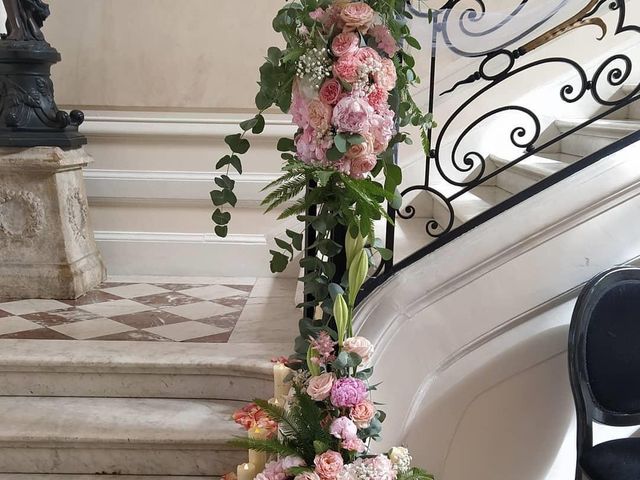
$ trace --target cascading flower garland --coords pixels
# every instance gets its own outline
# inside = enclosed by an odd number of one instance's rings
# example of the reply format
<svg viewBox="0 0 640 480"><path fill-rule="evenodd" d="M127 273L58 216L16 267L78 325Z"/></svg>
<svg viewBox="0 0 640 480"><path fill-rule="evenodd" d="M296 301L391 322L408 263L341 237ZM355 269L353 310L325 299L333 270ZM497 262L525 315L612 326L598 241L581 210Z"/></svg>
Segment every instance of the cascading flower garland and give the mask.
<svg viewBox="0 0 640 480"><path fill-rule="evenodd" d="M293 139L282 138L277 144L283 160L283 175L269 186L264 202L268 211L282 207L280 218L295 216L315 231L311 244L303 246L304 232L287 230L285 239L275 239L280 250L272 250L271 271L282 272L300 251L306 300L302 305L309 316L300 321L300 335L288 365L292 368L289 393L282 402L258 400L236 413L234 420L250 432L249 438L235 440L234 445L276 456L257 473L257 480L424 480L434 478L419 468L412 468L408 450L400 446L383 455L371 455L370 442L379 438L385 414L370 400L373 346L367 339L353 335L352 320L356 299L377 256L387 261L391 255L375 237L374 221L388 218L385 204L399 209L402 171L395 161L395 149L401 142L412 143L407 133L399 130L411 124L419 129L422 146L428 152L427 129L434 125L430 114L424 114L411 96L410 87L420 81L414 71L415 59L403 45L421 49L406 23L412 16L405 10L405 0L288 0L272 22L275 30L283 35L287 48L269 47L265 64L260 69L260 90L256 97L258 115L240 124L242 132L224 139L232 151L218 162L216 169L227 168L215 181L219 188L211 192L217 235L226 237L231 216L224 207L236 205L235 182L228 176L231 168L242 174L241 156L251 148L247 133L260 134L265 130L264 112L274 105L291 116L298 129ZM348 271L338 272L336 257L341 255Z"/></svg>

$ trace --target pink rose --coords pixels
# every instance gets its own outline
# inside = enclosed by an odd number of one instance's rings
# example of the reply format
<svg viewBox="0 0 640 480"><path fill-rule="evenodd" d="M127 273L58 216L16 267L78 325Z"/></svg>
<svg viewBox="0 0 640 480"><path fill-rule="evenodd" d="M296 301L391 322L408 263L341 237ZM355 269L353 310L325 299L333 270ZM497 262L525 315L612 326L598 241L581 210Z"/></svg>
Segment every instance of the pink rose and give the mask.
<svg viewBox="0 0 640 480"><path fill-rule="evenodd" d="M367 100L372 107L377 111L379 111L388 105L389 94L387 90L379 86L375 86L374 90L367 96Z"/></svg>
<svg viewBox="0 0 640 480"><path fill-rule="evenodd" d="M330 450L320 455L317 455L314 460L315 466L315 472L317 473L321 480L336 480L344 465L344 463L341 454Z"/></svg>
<svg viewBox="0 0 640 480"><path fill-rule="evenodd" d="M337 35L332 42L331 49L333 53L337 57L341 57L345 55L355 54L358 50L360 42L360 37L353 32L344 32Z"/></svg>
<svg viewBox="0 0 640 480"><path fill-rule="evenodd" d="M396 70L395 65L392 60L387 58L382 58L382 64L380 70L374 72L373 76L374 80L378 86L388 91L392 90L395 88L397 81L397 74Z"/></svg>
<svg viewBox="0 0 640 480"><path fill-rule="evenodd" d="M372 171L375 167L377 163L377 159L375 155L366 155L358 158L351 159L351 165L350 176L356 179L360 179L364 178L366 174Z"/></svg>
<svg viewBox="0 0 640 480"><path fill-rule="evenodd" d="M329 128L332 115L332 108L328 105L318 100L314 100L309 103L308 112L309 124L318 131L323 132Z"/></svg>
<svg viewBox="0 0 640 480"><path fill-rule="evenodd" d="M367 363L370 359L374 351L373 346L369 340L363 337L353 337L344 341L343 349L350 353L354 353L360 356L363 362L363 363Z"/></svg>
<svg viewBox="0 0 640 480"><path fill-rule="evenodd" d="M338 102L334 109L332 122L339 132L360 133L365 133L369 128L369 120L375 114L372 107L362 98L354 97L346 97Z"/></svg>
<svg viewBox="0 0 640 480"><path fill-rule="evenodd" d="M330 427L330 434L336 438L344 440L347 439L357 437L357 427L355 423L350 419L346 417L340 417L335 419L332 423Z"/></svg>
<svg viewBox="0 0 640 480"><path fill-rule="evenodd" d="M333 78L332 78L325 81L320 89L319 94L319 99L329 105L335 105L341 97L342 93L342 87L339 81Z"/></svg>
<svg viewBox="0 0 640 480"><path fill-rule="evenodd" d="M384 52L391 57L395 55L399 50L397 42L389 30L385 25L376 25L369 30L369 34L375 39L379 48Z"/></svg>
<svg viewBox="0 0 640 480"><path fill-rule="evenodd" d="M363 453L366 449L366 446L362 440L356 436L356 437L349 438L341 442L341 447L346 450L359 453Z"/></svg>
<svg viewBox="0 0 640 480"><path fill-rule="evenodd" d="M335 76L349 83L353 83L357 81L360 75L359 70L361 63L355 55L345 55L340 57L333 67L333 71Z"/></svg>
<svg viewBox="0 0 640 480"><path fill-rule="evenodd" d="M363 381L352 377L347 377L336 380L333 384L331 392L331 402L335 407L342 408L353 407L366 399L367 393L367 388ZM353 176L354 162L352 159L352 174Z"/></svg>
<svg viewBox="0 0 640 480"><path fill-rule="evenodd" d="M358 60L363 64L366 64L370 66L377 66L377 64L382 62L382 58L376 50L372 48L368 47L360 48L355 55Z"/></svg>
<svg viewBox="0 0 640 480"><path fill-rule="evenodd" d="M376 411L375 405L371 401L365 400L352 408L350 413L350 417L358 428L368 428L372 419L375 417Z"/></svg>
<svg viewBox="0 0 640 480"><path fill-rule="evenodd" d="M344 22L346 30L358 30L362 33L365 33L371 25L374 19L375 12L368 4L361 2L356 2L345 5L340 14L341 18Z"/></svg>
<svg viewBox="0 0 640 480"><path fill-rule="evenodd" d="M331 373L325 373L309 379L309 384L307 388L307 393L314 401L322 401L326 399L330 396L335 380L335 375Z"/></svg>

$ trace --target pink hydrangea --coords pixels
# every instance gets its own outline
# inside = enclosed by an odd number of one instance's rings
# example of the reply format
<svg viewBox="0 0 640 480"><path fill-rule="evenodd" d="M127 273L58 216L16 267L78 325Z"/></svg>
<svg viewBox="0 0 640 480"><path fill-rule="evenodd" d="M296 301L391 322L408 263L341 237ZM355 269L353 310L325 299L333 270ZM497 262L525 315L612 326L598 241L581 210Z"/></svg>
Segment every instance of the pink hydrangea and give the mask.
<svg viewBox="0 0 640 480"><path fill-rule="evenodd" d="M354 422L350 418L346 417L340 417L335 419L332 423L330 427L330 434L336 438L343 440L351 439L357 437L357 433L358 429Z"/></svg>
<svg viewBox="0 0 640 480"><path fill-rule="evenodd" d="M385 110L382 110L382 114L374 114L370 119L369 124L370 128L369 132L373 139L373 150L376 155L380 154L386 150L390 141L393 136L395 128L393 113L389 108Z"/></svg>
<svg viewBox="0 0 640 480"><path fill-rule="evenodd" d="M349 438L341 442L341 447L346 450L352 452L363 453L366 449L366 445L361 439L356 436L356 437Z"/></svg>
<svg viewBox="0 0 640 480"><path fill-rule="evenodd" d="M375 113L367 101L359 97L352 96L348 96L339 101L334 109L332 123L339 132L346 132L358 134L367 132L369 128L369 123L371 118Z"/></svg>
<svg viewBox="0 0 640 480"><path fill-rule="evenodd" d="M255 477L255 480L286 480L287 474L283 466L282 461L273 461L266 464L264 470Z"/></svg>
<svg viewBox="0 0 640 480"><path fill-rule="evenodd" d="M290 109L290 114L292 115L294 123L301 128L306 128L309 124L309 119L308 102L301 90L297 82L296 83L293 88L292 95L292 103Z"/></svg>
<svg viewBox="0 0 640 480"><path fill-rule="evenodd" d="M322 21L323 17L324 17L326 12L323 8L320 7L318 8L312 12L311 11L309 15L313 20L318 21Z"/></svg>
<svg viewBox="0 0 640 480"><path fill-rule="evenodd" d="M374 71L373 77L376 84L380 87L390 92L396 86L397 80L397 72L394 64L392 60L384 57L381 61L381 68L375 72Z"/></svg>
<svg viewBox="0 0 640 480"><path fill-rule="evenodd" d="M351 377L339 379L333 384L331 392L331 402L335 407L342 408L348 408L353 407L366 399L367 393L367 388L364 382L358 379ZM352 173L353 171L353 160L352 162Z"/></svg>
<svg viewBox="0 0 640 480"><path fill-rule="evenodd" d="M376 25L369 30L369 34L376 40L378 47L381 50L391 57L395 55L399 50L397 42L393 37L391 33L388 28L384 25Z"/></svg>

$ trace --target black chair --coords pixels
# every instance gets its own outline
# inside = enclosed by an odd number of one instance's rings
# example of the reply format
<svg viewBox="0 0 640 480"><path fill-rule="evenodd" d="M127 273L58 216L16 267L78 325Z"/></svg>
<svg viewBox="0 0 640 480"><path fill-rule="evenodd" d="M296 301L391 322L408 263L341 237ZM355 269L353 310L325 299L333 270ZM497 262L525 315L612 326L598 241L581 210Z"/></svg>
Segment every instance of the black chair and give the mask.
<svg viewBox="0 0 640 480"><path fill-rule="evenodd" d="M577 480L640 480L640 438L631 438L616 440L593 446L593 422L613 426L631 426L640 424L640 268L618 267L599 275L587 285L579 296L570 327L569 348L569 362L570 378L577 411Z"/></svg>

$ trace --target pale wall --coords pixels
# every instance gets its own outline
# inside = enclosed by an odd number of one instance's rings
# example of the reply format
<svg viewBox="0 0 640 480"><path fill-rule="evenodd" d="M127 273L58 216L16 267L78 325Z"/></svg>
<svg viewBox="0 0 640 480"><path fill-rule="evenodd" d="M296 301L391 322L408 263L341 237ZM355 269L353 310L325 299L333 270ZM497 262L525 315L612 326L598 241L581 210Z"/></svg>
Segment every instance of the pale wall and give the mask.
<svg viewBox="0 0 640 480"><path fill-rule="evenodd" d="M271 19L284 2L280 0L56 0L52 4L52 15L46 24L46 37L63 54L63 62L55 67L54 74L58 103L65 105L157 109L202 109L231 110L252 108L259 66L268 46L278 43L278 37L271 29Z"/></svg>

